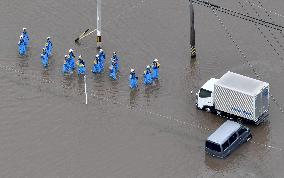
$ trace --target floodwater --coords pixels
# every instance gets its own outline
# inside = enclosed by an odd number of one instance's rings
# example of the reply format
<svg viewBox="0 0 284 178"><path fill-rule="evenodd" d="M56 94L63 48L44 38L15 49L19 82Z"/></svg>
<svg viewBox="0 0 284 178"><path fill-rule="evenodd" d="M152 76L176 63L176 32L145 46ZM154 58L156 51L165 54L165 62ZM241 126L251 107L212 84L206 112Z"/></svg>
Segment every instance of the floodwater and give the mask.
<svg viewBox="0 0 284 178"><path fill-rule="evenodd" d="M96 22L96 1L56 0L0 0L0 82L0 177L54 178L103 177L269 177L284 177L284 141L283 137L284 117L282 110L284 106L283 81L284 72L283 49L284 33L216 11L216 14L209 8L194 4L195 17L197 60L190 60L189 49L189 10L187 1L179 0L106 0L102 2L103 47L109 59L113 51L117 51L121 59L121 70L117 81L110 81L106 73L94 76L89 72L87 76L88 104L85 106L84 81L75 75L63 77L60 70L63 63L64 55L69 48L73 48L77 56L81 53L90 71L96 52L95 36L90 36L81 41L80 45L74 44L74 39L87 28L94 29ZM215 159L204 153L204 144L206 139L225 119L203 111L196 110L194 94L202 84L212 77L220 77L229 70L255 78L259 77L271 84L271 93L275 101L271 98L270 115L268 121L259 126L247 125L252 129L253 135L252 141L243 145L225 160ZM281 14L284 10L284 5L282 0L269 1L267 0L223 1L211 1L224 7L278 24L284 24L284 19ZM143 69L157 57L161 61L160 80L150 87L144 87L141 81ZM40 53L47 36L51 36L54 46L54 52L48 70L41 69ZM17 55L17 42L23 26L29 30L31 40L28 56L22 58ZM140 78L138 91L130 91L127 80L130 67L134 67Z"/></svg>

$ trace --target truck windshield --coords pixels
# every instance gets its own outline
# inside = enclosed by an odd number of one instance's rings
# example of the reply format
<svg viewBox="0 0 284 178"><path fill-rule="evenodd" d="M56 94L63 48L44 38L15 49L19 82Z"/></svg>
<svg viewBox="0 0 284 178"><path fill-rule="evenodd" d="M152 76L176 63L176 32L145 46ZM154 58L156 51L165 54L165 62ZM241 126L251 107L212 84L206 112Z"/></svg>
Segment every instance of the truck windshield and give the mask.
<svg viewBox="0 0 284 178"><path fill-rule="evenodd" d="M219 145L215 143L209 142L211 141L206 141L206 145L205 146L209 149L213 151L220 152L221 152L221 150L220 145Z"/></svg>
<svg viewBox="0 0 284 178"><path fill-rule="evenodd" d="M199 97L202 98L204 98L211 97L211 93L213 92L203 89L204 88L201 88L199 93Z"/></svg>

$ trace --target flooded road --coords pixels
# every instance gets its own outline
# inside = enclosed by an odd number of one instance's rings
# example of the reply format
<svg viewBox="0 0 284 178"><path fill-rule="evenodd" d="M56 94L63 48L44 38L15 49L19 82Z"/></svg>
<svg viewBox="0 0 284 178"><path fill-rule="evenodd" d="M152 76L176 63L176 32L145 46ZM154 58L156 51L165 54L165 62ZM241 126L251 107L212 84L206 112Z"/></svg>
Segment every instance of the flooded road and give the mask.
<svg viewBox="0 0 284 178"><path fill-rule="evenodd" d="M100 75L94 75L90 72L96 52L95 36L86 37L79 45L74 44L74 39L87 28L94 29L96 22L96 1L54 0L47 1L39 0L1 0L0 5L1 16L0 21L0 98L0 177L41 177L45 178L64 177L68 178L87 177L233 177L284 177L284 141L282 137L284 124L284 99L282 78L284 74L284 34L280 32L194 3L197 59L190 61L189 38L189 10L187 1L177 0L125 0L121 1L107 0L102 1L103 47L109 59L113 51L117 51L121 59L121 70L117 81L110 81L106 72ZM270 100L270 115L268 121L259 126L247 125L252 129L253 137L251 142L243 145L224 160L215 159L204 153L204 144L206 139L225 119L203 111L195 110L195 93L210 77L220 77L229 70L269 82L272 96ZM284 24L284 17L280 15L284 8L283 2L279 0L271 1L253 1L249 0L225 1L216 1L212 3L280 25ZM65 54L69 48L73 48L77 57L81 53L86 62L89 72L87 76L88 105L85 105L84 86L83 78L75 76L62 77L61 70ZM144 87L141 80L145 66L151 63L154 58L158 58L161 65L160 80L150 87ZM48 70L43 70L40 61L40 53L47 36L51 36L54 46L54 50ZM17 43L22 27L26 27L30 35L31 42L27 57L20 58L17 53ZM130 92L127 79L130 67L134 67L139 77L139 90Z"/></svg>

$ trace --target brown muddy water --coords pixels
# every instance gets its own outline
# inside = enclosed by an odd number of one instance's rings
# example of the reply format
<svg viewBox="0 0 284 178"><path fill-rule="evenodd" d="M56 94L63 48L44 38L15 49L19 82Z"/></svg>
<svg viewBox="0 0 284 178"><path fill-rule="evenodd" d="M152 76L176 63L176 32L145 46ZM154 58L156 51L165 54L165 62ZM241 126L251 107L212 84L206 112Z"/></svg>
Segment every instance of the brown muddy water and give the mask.
<svg viewBox="0 0 284 178"><path fill-rule="evenodd" d="M84 81L76 76L63 77L60 70L63 63L64 55L69 48L74 48L76 55L81 54L87 63L89 72L96 52L95 36L90 36L82 41L80 45L74 44L74 39L87 28L96 28L96 1L56 0L1 0L0 5L0 99L0 177L54 178L103 177L273 177L284 177L284 151L284 115L282 110L284 106L283 77L284 33L275 30L195 4L197 60L190 60L189 49L189 14L188 1L180 0L106 0L102 1L103 47L109 59L113 51L117 51L121 59L121 70L118 81L110 81L106 73L94 76L90 71L87 76L88 102L85 106ZM225 120L212 114L196 110L194 93L211 77L219 77L229 70L269 82L271 86L271 93L275 101L271 98L270 115L268 121L259 126L247 125L253 130L253 141L243 145L225 160L215 159L205 154L204 145L206 138ZM269 21L280 25L284 23L284 18L281 14L284 10L283 1L254 0L220 1L216 0L212 2L233 10ZM140 80L138 91L130 91L127 81L129 67L135 67L140 79L145 66L157 57L161 60L160 81L149 87L144 87ZM54 46L54 51L48 70L41 69L40 53L47 36L51 36ZM17 53L17 43L22 27L27 27L31 40L28 57L20 58Z"/></svg>

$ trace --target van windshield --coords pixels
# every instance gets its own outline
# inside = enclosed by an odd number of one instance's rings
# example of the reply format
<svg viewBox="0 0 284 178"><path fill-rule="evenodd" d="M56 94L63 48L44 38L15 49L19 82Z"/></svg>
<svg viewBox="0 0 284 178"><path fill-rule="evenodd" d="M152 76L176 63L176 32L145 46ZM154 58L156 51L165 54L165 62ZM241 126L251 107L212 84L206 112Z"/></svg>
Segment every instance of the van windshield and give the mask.
<svg viewBox="0 0 284 178"><path fill-rule="evenodd" d="M206 141L206 147L210 149L211 150L218 152L222 152L221 151L220 145L219 145L215 143L209 142L211 141Z"/></svg>
<svg viewBox="0 0 284 178"><path fill-rule="evenodd" d="M203 89L204 88L201 88L199 93L199 97L202 98L204 98L211 97L211 93L213 92Z"/></svg>

